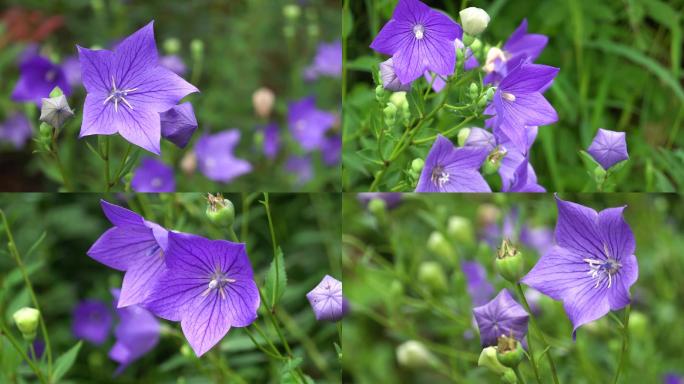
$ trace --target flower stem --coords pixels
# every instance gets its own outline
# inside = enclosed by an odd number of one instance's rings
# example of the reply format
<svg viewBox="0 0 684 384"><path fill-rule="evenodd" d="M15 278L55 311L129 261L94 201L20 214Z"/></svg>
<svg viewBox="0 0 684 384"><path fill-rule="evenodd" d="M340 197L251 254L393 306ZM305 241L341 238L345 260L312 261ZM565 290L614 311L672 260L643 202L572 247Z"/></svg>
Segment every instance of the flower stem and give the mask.
<svg viewBox="0 0 684 384"><path fill-rule="evenodd" d="M122 173L129 156L133 145L129 143L125 153L121 160L120 165L115 175L116 179L111 182L110 187L112 187L116 186L123 175L120 173Z"/></svg>
<svg viewBox="0 0 684 384"><path fill-rule="evenodd" d="M624 370L626 370L625 361L628 353L629 343L629 331L628 327L631 308L631 305L628 305L625 310L625 316L622 328L623 337L621 350L620 354L619 361L614 380L614 384L617 384L621 373Z"/></svg>
<svg viewBox="0 0 684 384"><path fill-rule="evenodd" d="M543 333L539 327L527 301L521 284L517 282L516 288L522 303L529 315L530 323L546 348L548 349L548 344ZM556 368L552 357L549 351L547 349L544 353L550 366L554 383L559 384ZM541 384L532 348L531 336L528 332L528 346L530 353L530 360L538 380Z"/></svg>
<svg viewBox="0 0 684 384"><path fill-rule="evenodd" d="M104 138L105 142L104 148L105 147L103 156L104 162L104 168L106 187L106 192L109 192L111 187L110 174L109 157L110 159L110 143L109 136L105 136Z"/></svg>
<svg viewBox="0 0 684 384"><path fill-rule="evenodd" d="M521 374L518 367L514 367L513 369L517 379L520 384L526 384L526 382L524 378Z"/></svg>
<svg viewBox="0 0 684 384"><path fill-rule="evenodd" d="M63 184L67 191L69 192L74 190L73 186L70 182L66 172L62 164L57 146L57 130L53 128L53 133L51 139L50 153L54 159L59 171L62 178Z"/></svg>
<svg viewBox="0 0 684 384"><path fill-rule="evenodd" d="M272 244L274 261L275 265L275 270L279 272L279 261L277 249L277 245L275 235L269 203L269 194L265 192L264 194L264 201L260 202L264 205L266 211L269 227ZM273 290L273 293L271 303L271 312L274 313L275 312L275 308L276 290ZM279 287L279 273L275 272L275 287Z"/></svg>
<svg viewBox="0 0 684 384"><path fill-rule="evenodd" d="M4 319L0 319L0 328L2 336L7 338L7 339L13 347L19 354L27 363L32 370L36 375L38 379L41 383L48 383L39 367L35 363L26 353L19 343L12 335L4 323Z"/></svg>

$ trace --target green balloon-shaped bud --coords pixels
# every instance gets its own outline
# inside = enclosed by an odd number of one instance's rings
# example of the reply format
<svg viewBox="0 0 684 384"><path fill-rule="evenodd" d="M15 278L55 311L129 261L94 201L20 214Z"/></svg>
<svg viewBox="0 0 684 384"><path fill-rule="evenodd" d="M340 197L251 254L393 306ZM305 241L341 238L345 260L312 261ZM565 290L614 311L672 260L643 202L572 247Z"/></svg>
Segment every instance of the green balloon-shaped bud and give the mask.
<svg viewBox="0 0 684 384"><path fill-rule="evenodd" d="M17 327L20 331L25 340L29 341L33 341L36 336L36 331L39 323L40 315L40 311L34 308L28 307L23 307L15 312L13 315L13 318Z"/></svg>
<svg viewBox="0 0 684 384"><path fill-rule="evenodd" d="M511 243L508 239L504 239L496 257L495 265L500 275L508 281L514 284L518 283L524 274L524 262L522 254Z"/></svg>
<svg viewBox="0 0 684 384"><path fill-rule="evenodd" d="M207 200L208 202L206 213L209 220L216 225L230 227L232 226L235 220L235 211L233 203L229 199L224 199L221 194L214 195L208 194Z"/></svg>
<svg viewBox="0 0 684 384"><path fill-rule="evenodd" d="M510 368L513 368L517 367L524 357L524 351L519 341L512 337L504 336L498 337L497 354L497 360L503 365Z"/></svg>

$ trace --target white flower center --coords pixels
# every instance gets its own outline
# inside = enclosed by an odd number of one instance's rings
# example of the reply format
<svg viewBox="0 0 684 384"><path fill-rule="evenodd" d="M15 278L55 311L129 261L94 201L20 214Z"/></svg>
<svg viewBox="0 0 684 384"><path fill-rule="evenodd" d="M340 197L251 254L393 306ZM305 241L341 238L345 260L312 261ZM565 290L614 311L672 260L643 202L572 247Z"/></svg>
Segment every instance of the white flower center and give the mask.
<svg viewBox="0 0 684 384"><path fill-rule="evenodd" d="M622 266L617 260L608 256L608 258L604 260L591 259L587 258L582 260L589 265L589 269L588 273L591 277L591 278L597 280L594 288L598 288L604 281L608 280L607 287L609 289L612 285L613 276L619 271Z"/></svg>
<svg viewBox="0 0 684 384"><path fill-rule="evenodd" d="M435 185L439 187L443 187L444 185L445 184L449 182L450 178L450 174L446 172L442 166L437 166L433 168L431 175L431 180Z"/></svg>
<svg viewBox="0 0 684 384"><path fill-rule="evenodd" d="M114 103L115 112L118 112L118 107L119 101L126 105L129 109L133 110L133 108L129 102L124 98L130 93L135 92L138 88L127 89L123 90L117 89L114 77L112 75L112 89L111 89L108 97L104 100L103 105L107 104L108 102L113 101Z"/></svg>
<svg viewBox="0 0 684 384"><path fill-rule="evenodd" d="M502 97L506 100L511 102L515 102L516 98L512 93L504 92L502 92Z"/></svg>
<svg viewBox="0 0 684 384"><path fill-rule="evenodd" d="M424 26L420 24L416 24L413 28L413 32L415 36L418 40L420 40L424 38L424 34L425 30Z"/></svg>
<svg viewBox="0 0 684 384"><path fill-rule="evenodd" d="M207 289L203 291L202 296L206 296L214 290L218 290L218 292L222 299L226 298L225 288L228 284L237 282L236 280L227 277L223 272L217 271L210 277L211 280L209 281Z"/></svg>
<svg viewBox="0 0 684 384"><path fill-rule="evenodd" d="M162 185L162 181L161 178L160 178L156 177L158 178L153 178L151 181L151 185L156 188L158 188Z"/></svg>

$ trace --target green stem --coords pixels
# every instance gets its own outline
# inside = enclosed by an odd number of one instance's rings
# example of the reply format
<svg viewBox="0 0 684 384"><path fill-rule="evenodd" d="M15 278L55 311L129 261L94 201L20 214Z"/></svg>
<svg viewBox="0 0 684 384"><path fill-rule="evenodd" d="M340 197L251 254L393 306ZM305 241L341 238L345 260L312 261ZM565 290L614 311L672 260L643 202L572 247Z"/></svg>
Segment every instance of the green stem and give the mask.
<svg viewBox="0 0 684 384"><path fill-rule="evenodd" d="M248 328L244 328L244 330L254 345L265 354L268 356L278 360L282 360L284 359L280 353L276 354L272 352L267 350L257 341Z"/></svg>
<svg viewBox="0 0 684 384"><path fill-rule="evenodd" d="M347 82L348 76L347 65L348 43L348 38L347 34L343 32L342 41L342 64L341 95L342 105L345 105L347 89ZM344 0L343 7L343 16L350 12L349 7L349 0Z"/></svg>
<svg viewBox="0 0 684 384"><path fill-rule="evenodd" d="M462 127L471 121L475 118L474 116L470 116L457 125L442 133L440 134L448 138L450 134L461 129ZM437 136L438 135L434 135L429 137L418 140L414 140L413 143L416 144L422 144L428 142L430 142L436 140Z"/></svg>
<svg viewBox="0 0 684 384"><path fill-rule="evenodd" d="M521 301L529 316L530 323L546 348L546 349L550 348L543 333L539 327L527 301L521 284L517 282L516 288ZM559 384L556 368L552 357L550 351L547 350L544 354L545 355L550 366L554 383ZM541 383L536 365L536 363L532 349L531 335L528 332L528 347L530 354L530 360L538 380Z"/></svg>
<svg viewBox="0 0 684 384"><path fill-rule="evenodd" d="M39 367L35 363L30 357L26 354L25 349L23 349L18 341L12 336L10 332L7 328L2 319L0 319L0 328L2 335L7 338L7 339L13 347L28 364L29 366L36 375L41 383L48 383Z"/></svg>
<svg viewBox="0 0 684 384"><path fill-rule="evenodd" d="M123 175L120 173L122 173L129 156L133 145L129 143L125 153L121 160L120 165L116 173L116 178L111 186L112 187L116 186Z"/></svg>
<svg viewBox="0 0 684 384"><path fill-rule="evenodd" d="M275 265L275 271L279 271L279 259L277 253L277 245L275 235L269 203L269 194L265 192L264 194L264 201L262 201L266 211L269 227L272 244L274 261ZM275 312L275 308L276 294L277 292L274 288L271 303L271 312ZM275 272L275 287L279 287L279 273Z"/></svg>
<svg viewBox="0 0 684 384"><path fill-rule="evenodd" d="M623 369L627 370L625 366L626 357L628 353L629 343L629 331L628 327L629 323L629 318L631 309L631 305L628 305L625 310L625 317L622 328L623 337L621 350L620 354L618 367L616 371L615 377L613 383L617 384L621 373Z"/></svg>
<svg viewBox="0 0 684 384"><path fill-rule="evenodd" d="M74 191L73 185L72 185L62 164L57 146L57 130L53 128L53 133L51 138L51 142L50 153L55 161L63 181L64 186L68 192Z"/></svg>
<svg viewBox="0 0 684 384"><path fill-rule="evenodd" d="M514 367L513 370L520 384L526 384L526 382L524 378L521 374L518 367Z"/></svg>
<svg viewBox="0 0 684 384"><path fill-rule="evenodd" d="M103 156L104 162L104 168L106 187L106 192L109 192L111 187L110 174L109 158L110 152L110 143L109 136L105 136L104 138L105 142L105 152Z"/></svg>

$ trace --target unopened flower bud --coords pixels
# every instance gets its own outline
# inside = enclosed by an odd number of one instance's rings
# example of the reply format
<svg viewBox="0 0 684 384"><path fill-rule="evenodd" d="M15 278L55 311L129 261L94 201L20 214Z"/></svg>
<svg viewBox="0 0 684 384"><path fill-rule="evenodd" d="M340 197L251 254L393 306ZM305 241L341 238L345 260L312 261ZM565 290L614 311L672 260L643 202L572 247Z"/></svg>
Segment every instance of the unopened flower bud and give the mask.
<svg viewBox="0 0 684 384"><path fill-rule="evenodd" d="M458 63L465 63L465 49L458 49L456 52L456 62ZM461 64L463 65L465 64Z"/></svg>
<svg viewBox="0 0 684 384"><path fill-rule="evenodd" d="M383 110L385 121L386 122L388 126L393 126L396 120L397 107L392 103L388 103L386 107Z"/></svg>
<svg viewBox="0 0 684 384"><path fill-rule="evenodd" d="M383 85L377 85L375 91L376 99L379 103L384 104L386 101L388 92L385 90Z"/></svg>
<svg viewBox="0 0 684 384"><path fill-rule="evenodd" d="M470 99L474 100L478 97L479 93L479 89L477 84L473 82L474 83L471 83L468 90Z"/></svg>
<svg viewBox="0 0 684 384"><path fill-rule="evenodd" d="M428 249L446 260L452 260L455 258L455 254L453 250L451 245L447 239L442 233L438 231L433 231L428 239L427 246Z"/></svg>
<svg viewBox="0 0 684 384"><path fill-rule="evenodd" d="M55 98L64 95L64 94L60 87L57 86L53 88L49 95L49 98Z"/></svg>
<svg viewBox="0 0 684 384"><path fill-rule="evenodd" d="M233 225L235 218L235 210L231 201L223 198L222 194L213 195L208 193L207 199L208 203L206 211L207 216L211 222L217 225L229 227Z"/></svg>
<svg viewBox="0 0 684 384"><path fill-rule="evenodd" d="M73 117L74 112L68 104L66 97L63 94L58 96L49 98L43 98L42 101L41 114L39 119L53 127L58 129L62 127L66 121Z"/></svg>
<svg viewBox="0 0 684 384"><path fill-rule="evenodd" d="M460 244L472 245L475 239L475 236L472 225L469 219L464 217L456 216L451 216L448 221L447 233L449 236Z"/></svg>
<svg viewBox="0 0 684 384"><path fill-rule="evenodd" d="M319 36L320 34L320 29L318 25L316 24L309 24L307 27L307 32L309 36L310 37L315 38Z"/></svg>
<svg viewBox="0 0 684 384"><path fill-rule="evenodd" d="M389 99L391 103L395 105L399 110L408 109L409 107L408 101L406 96L406 92L393 92Z"/></svg>
<svg viewBox="0 0 684 384"><path fill-rule="evenodd" d="M371 213L377 217L383 217L385 213L387 208L385 200L384 200L380 198L373 198L369 201L368 205L368 209Z"/></svg>
<svg viewBox="0 0 684 384"><path fill-rule="evenodd" d="M648 330L648 326L649 322L647 317L644 313L636 311L631 311L629 320L628 327L630 334L636 337L642 337L647 334Z"/></svg>
<svg viewBox="0 0 684 384"><path fill-rule="evenodd" d="M497 358L497 352L496 347L491 346L483 349L479 357L478 362L478 366L485 367L489 369L493 372L497 374L504 374L508 369L500 363Z"/></svg>
<svg viewBox="0 0 684 384"><path fill-rule="evenodd" d="M29 341L33 341L36 336L36 332L39 322L40 316L40 312L36 309L28 307L23 307L15 312L13 315L13 318L18 328L22 334L25 340Z"/></svg>
<svg viewBox="0 0 684 384"><path fill-rule="evenodd" d="M505 372L501 375L501 381L506 384L514 384L518 383L518 381L514 371L510 368L507 368Z"/></svg>
<svg viewBox="0 0 684 384"><path fill-rule="evenodd" d="M504 52L500 48L496 47L491 47L488 51L483 68L485 72L489 73L495 70L496 66L496 61L499 60L505 61L506 59Z"/></svg>
<svg viewBox="0 0 684 384"><path fill-rule="evenodd" d="M202 58L204 53L204 44L202 40L197 39L193 39L190 44L190 48L192 56L194 60L198 60Z"/></svg>
<svg viewBox="0 0 684 384"><path fill-rule="evenodd" d="M420 158L416 158L412 160L411 165L411 170L418 174L420 174L422 171L424 167L424 160Z"/></svg>
<svg viewBox="0 0 684 384"><path fill-rule="evenodd" d="M470 47L473 52L479 52L482 47L482 43L480 39L475 38L471 44Z"/></svg>
<svg viewBox="0 0 684 384"><path fill-rule="evenodd" d="M602 184L605 182L607 174L606 170L604 170L599 164L594 170L594 177L597 184Z"/></svg>
<svg viewBox="0 0 684 384"><path fill-rule="evenodd" d="M470 134L471 130L470 128L462 128L459 132L457 136L459 146L464 146Z"/></svg>
<svg viewBox="0 0 684 384"><path fill-rule="evenodd" d="M187 358L192 358L190 359L196 358L196 356L189 345L186 343L185 343L181 346L180 351L181 355Z"/></svg>
<svg viewBox="0 0 684 384"><path fill-rule="evenodd" d="M183 172L189 175L193 174L197 167L197 160L196 155L194 151L187 151L181 160L180 166Z"/></svg>
<svg viewBox="0 0 684 384"><path fill-rule="evenodd" d="M487 100L490 101L492 100L495 93L496 89L495 87L489 87L485 93Z"/></svg>
<svg viewBox="0 0 684 384"><path fill-rule="evenodd" d="M461 10L459 14L461 19L462 26L465 33L472 35L477 35L483 32L487 27L490 20L490 16L482 9L475 7L468 7L468 8Z"/></svg>
<svg viewBox="0 0 684 384"><path fill-rule="evenodd" d="M163 48L166 53L170 55L176 54L180 51L181 45L179 39L175 38L167 38L163 43Z"/></svg>
<svg viewBox="0 0 684 384"><path fill-rule="evenodd" d="M295 20L299 18L301 14L301 9L298 5L294 4L288 4L290 5L285 5L283 8L283 13L284 17L291 20Z"/></svg>
<svg viewBox="0 0 684 384"><path fill-rule="evenodd" d="M407 368L420 368L429 367L433 363L435 358L432 354L421 342L413 340L409 340L398 346L396 352L397 359L400 365Z"/></svg>
<svg viewBox="0 0 684 384"><path fill-rule="evenodd" d="M514 368L517 367L524 357L524 351L519 341L512 337L503 335L498 338L497 351L497 360L503 365L510 368Z"/></svg>
<svg viewBox="0 0 684 384"><path fill-rule="evenodd" d="M398 280L393 280L390 286L389 293L390 291L390 296L395 297L399 297L403 296L404 292L403 284Z"/></svg>
<svg viewBox="0 0 684 384"><path fill-rule="evenodd" d="M448 286L446 275L440 263L432 261L427 261L420 264L418 272L418 281L427 286L434 292L443 292L447 290Z"/></svg>
<svg viewBox="0 0 684 384"><path fill-rule="evenodd" d="M254 92L252 96L252 101L254 109L257 115L262 118L268 118L272 111L275 101L275 95L273 91L265 87L261 87Z"/></svg>
<svg viewBox="0 0 684 384"><path fill-rule="evenodd" d="M514 284L516 284L524 274L524 261L522 255L511 243L508 239L504 239L497 255L495 263L498 271L501 276L508 281Z"/></svg>

